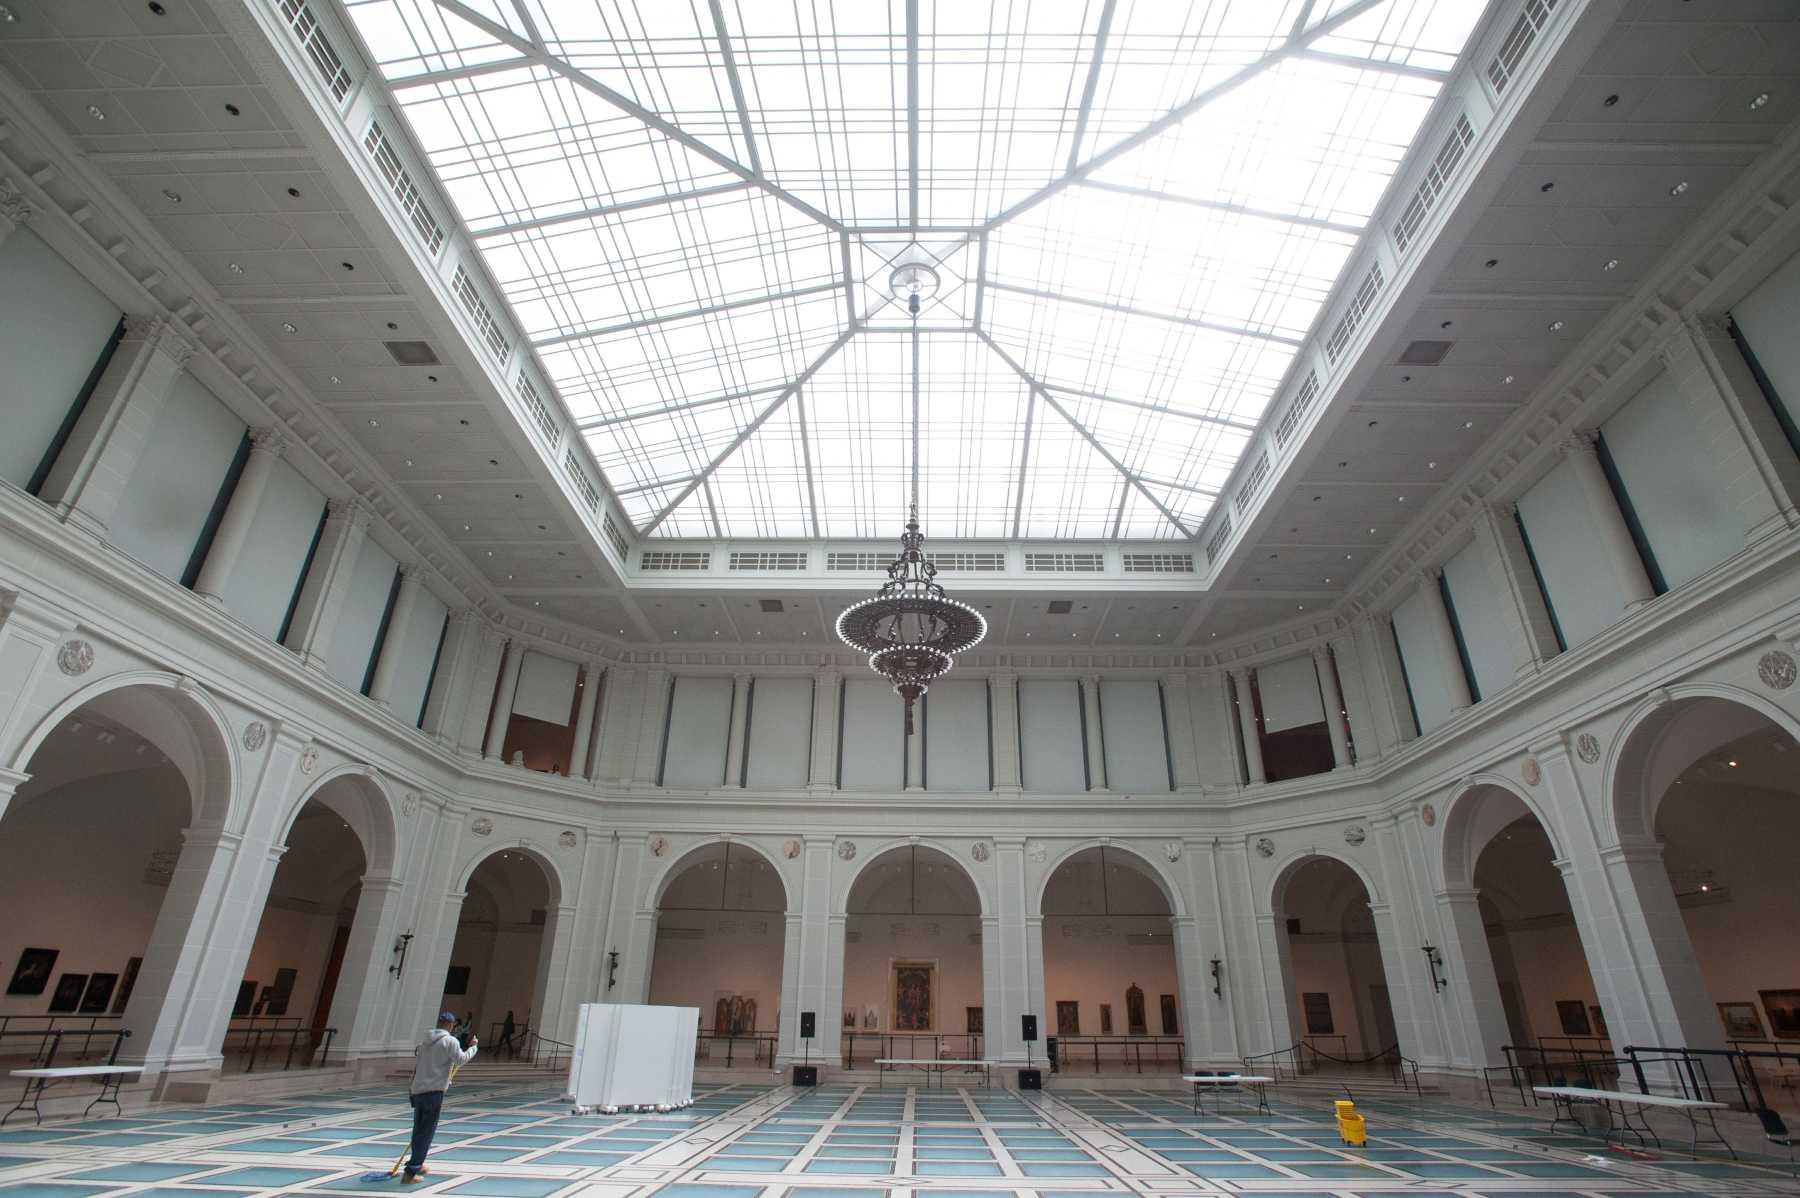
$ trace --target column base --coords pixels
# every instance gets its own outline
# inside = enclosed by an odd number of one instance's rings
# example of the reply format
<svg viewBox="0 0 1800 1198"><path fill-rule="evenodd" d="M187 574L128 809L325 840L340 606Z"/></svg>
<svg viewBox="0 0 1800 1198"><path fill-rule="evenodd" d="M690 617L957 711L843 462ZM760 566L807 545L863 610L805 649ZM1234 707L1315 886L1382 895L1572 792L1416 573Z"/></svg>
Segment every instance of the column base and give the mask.
<svg viewBox="0 0 1800 1198"><path fill-rule="evenodd" d="M807 792L819 794L836 792L838 788L835 784L823 782L809 783L806 787Z"/></svg>
<svg viewBox="0 0 1800 1198"><path fill-rule="evenodd" d="M98 538L104 539L107 531L105 523L80 508L58 502L55 509L59 520L67 525L88 533Z"/></svg>

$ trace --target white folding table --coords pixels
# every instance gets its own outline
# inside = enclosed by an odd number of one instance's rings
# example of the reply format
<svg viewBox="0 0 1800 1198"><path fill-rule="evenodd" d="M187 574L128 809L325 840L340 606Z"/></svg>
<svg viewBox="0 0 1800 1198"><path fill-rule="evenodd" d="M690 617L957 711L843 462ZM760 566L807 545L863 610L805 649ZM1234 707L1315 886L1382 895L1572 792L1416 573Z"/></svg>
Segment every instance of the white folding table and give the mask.
<svg viewBox="0 0 1800 1198"><path fill-rule="evenodd" d="M984 1085L991 1088L991 1070L993 1062L987 1060L930 1058L878 1058L875 1063L878 1067L878 1086L884 1084L885 1073L890 1069L908 1068L921 1070L927 1073L927 1083L929 1087L929 1075L935 1072L939 1078L939 1089L943 1086L942 1077L948 1069L959 1068L970 1070L980 1069L984 1076Z"/></svg>
<svg viewBox="0 0 1800 1198"><path fill-rule="evenodd" d="M1579 1127L1583 1125L1574 1117L1573 1104L1581 1103L1599 1106L1607 1117L1606 1138L1610 1138L1616 1130L1633 1134L1642 1145L1646 1134L1660 1146L1662 1142L1647 1122L1646 1115L1649 1108L1676 1109L1688 1118L1692 1132L1691 1147L1696 1155L1701 1139L1698 1132L1698 1119L1703 1113L1713 1133L1707 1142L1721 1144L1735 1158L1736 1152L1717 1128L1714 1110L1728 1109L1725 1103L1630 1091L1564 1086L1534 1086L1534 1093L1552 1099L1554 1116L1550 1130L1566 1119ZM1639 1127L1632 1127L1630 1119L1635 1108ZM1616 1129L1613 1119L1615 1108L1618 1116Z"/></svg>
<svg viewBox="0 0 1800 1198"><path fill-rule="evenodd" d="M1183 1080L1193 1085L1195 1113L1203 1113L1200 1096L1204 1088L1211 1087L1220 1092L1228 1088L1234 1089L1244 1086L1250 1087L1256 1095L1258 1113L1273 1114L1266 1100L1266 1086L1275 1080L1269 1076L1230 1074L1183 1075Z"/></svg>
<svg viewBox="0 0 1800 1198"><path fill-rule="evenodd" d="M10 1075L27 1079L21 1100L0 1119L0 1127L15 1113L25 1109L32 1109L36 1121L41 1123L41 1095L50 1081L56 1079L87 1077L95 1079L101 1085L101 1094L84 1110L84 1118L96 1105L109 1104L122 1111L117 1096L126 1076L143 1073L143 1066L94 1065L90 1066L47 1067L12 1070Z"/></svg>

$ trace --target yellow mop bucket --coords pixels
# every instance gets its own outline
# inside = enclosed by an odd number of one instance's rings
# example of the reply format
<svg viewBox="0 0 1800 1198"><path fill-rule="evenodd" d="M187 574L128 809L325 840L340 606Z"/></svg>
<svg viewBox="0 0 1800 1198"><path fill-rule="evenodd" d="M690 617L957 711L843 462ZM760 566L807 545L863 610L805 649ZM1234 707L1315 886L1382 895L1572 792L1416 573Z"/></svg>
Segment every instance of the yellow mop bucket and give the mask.
<svg viewBox="0 0 1800 1198"><path fill-rule="evenodd" d="M1367 1136L1364 1117L1356 1111L1353 1100L1337 1100L1334 1104L1337 1123L1341 1140L1347 1145L1357 1147L1366 1146Z"/></svg>

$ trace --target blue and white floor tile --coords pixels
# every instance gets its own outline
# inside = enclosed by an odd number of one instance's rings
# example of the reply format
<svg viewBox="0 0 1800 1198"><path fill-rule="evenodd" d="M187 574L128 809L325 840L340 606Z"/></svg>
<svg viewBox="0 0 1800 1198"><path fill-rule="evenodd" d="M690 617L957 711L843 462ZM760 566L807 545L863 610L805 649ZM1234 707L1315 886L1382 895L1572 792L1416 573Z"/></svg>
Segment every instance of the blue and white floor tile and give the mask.
<svg viewBox="0 0 1800 1198"><path fill-rule="evenodd" d="M810 1091L743 1085L701 1088L691 1109L665 1116L571 1116L553 1089L474 1081L451 1092L427 1183L408 1192L459 1198L1081 1198L1105 1195L1289 1198L1709 1198L1797 1193L1785 1157L1736 1162L1666 1153L1653 1163L1605 1153L1593 1139L1547 1132L1546 1118L1437 1101L1364 1104L1372 1139L1365 1150L1340 1145L1326 1100L1274 1101L1272 1115L1231 1107L1195 1115L1186 1094L1143 1090L1072 1090L1022 1096L1004 1091L830 1086ZM363 1172L388 1168L404 1147L410 1122L404 1100L390 1088L372 1087L301 1100L192 1109L161 1109L115 1118L0 1129L0 1198L267 1198L274 1195L379 1194L401 1190L398 1180L361 1181Z"/></svg>

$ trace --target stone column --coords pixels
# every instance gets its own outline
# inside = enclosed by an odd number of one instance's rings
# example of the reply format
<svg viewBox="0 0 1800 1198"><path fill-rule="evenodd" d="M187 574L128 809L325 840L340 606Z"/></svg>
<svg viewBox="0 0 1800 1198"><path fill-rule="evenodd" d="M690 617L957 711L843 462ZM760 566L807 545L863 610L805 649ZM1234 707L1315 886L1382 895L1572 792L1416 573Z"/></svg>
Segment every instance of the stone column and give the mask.
<svg viewBox="0 0 1800 1198"><path fill-rule="evenodd" d="M487 733L483 748L483 757L487 760L504 759L504 740L511 717L525 650L525 644L517 637L508 640L505 646L505 658L489 719Z"/></svg>
<svg viewBox="0 0 1800 1198"><path fill-rule="evenodd" d="M1453 711L1460 711L1470 706L1473 702L1467 677L1463 670L1454 629L1441 589L1441 569L1429 568L1418 571L1417 580L1418 592L1423 599L1429 628Z"/></svg>
<svg viewBox="0 0 1800 1198"><path fill-rule="evenodd" d="M1509 1043L1509 1032L1476 889L1439 890L1435 896L1443 938L1443 974L1450 982L1443 997L1455 1008L1463 1031L1467 1056L1455 1063L1473 1075L1484 1067L1506 1063L1501 1048Z"/></svg>
<svg viewBox="0 0 1800 1198"><path fill-rule="evenodd" d="M564 902L548 913L545 927L540 940L538 977L534 992L535 1009L532 1015L533 1025L550 1038L568 1042L575 1023L574 1009L567 1005L568 981L573 963L575 938L578 915L577 906Z"/></svg>
<svg viewBox="0 0 1800 1198"><path fill-rule="evenodd" d="M1200 783L1204 787L1236 789L1241 783L1237 765L1240 736L1234 706L1230 703L1225 672L1217 669L1204 669L1189 676L1190 708L1192 712Z"/></svg>
<svg viewBox="0 0 1800 1198"><path fill-rule="evenodd" d="M1183 1038L1183 1067L1189 1071L1211 1060L1210 1031L1205 1002L1212 999L1206 950L1201 940L1196 917L1189 915L1172 915L1170 921L1176 964L1178 1007L1181 1019L1180 1032Z"/></svg>
<svg viewBox="0 0 1800 1198"><path fill-rule="evenodd" d="M1101 720L1100 679L1095 673L1081 678L1080 685L1083 704L1085 746L1087 765L1088 789L1091 793L1108 791L1104 747L1104 738Z"/></svg>
<svg viewBox="0 0 1800 1198"><path fill-rule="evenodd" d="M174 385L195 352L195 346L170 318L159 316L127 316L124 337L113 354L46 479L40 498L53 504L62 519L98 536L103 536Z"/></svg>
<svg viewBox="0 0 1800 1198"><path fill-rule="evenodd" d="M798 1039L798 1013L804 1009L817 1012L821 1033L810 1054L815 1061L835 1068L841 1061L841 1039L835 1030L841 1026L845 916L832 910L834 842L830 837L806 837L803 842L798 895L790 895L786 930L780 1036L783 1065L805 1053ZM792 977L792 999L789 994L789 973Z"/></svg>
<svg viewBox="0 0 1800 1198"><path fill-rule="evenodd" d="M1369 820L1369 839L1377 854L1376 882L1385 901L1372 902L1383 970L1388 987L1401 1053L1418 1061L1422 1068L1445 1068L1450 1060L1445 1040L1439 993L1430 981L1422 947L1430 941L1421 909L1422 888L1415 884L1395 817L1385 814Z"/></svg>
<svg viewBox="0 0 1800 1198"><path fill-rule="evenodd" d="M740 672L733 675L733 694L728 729L723 785L728 788L740 788L744 785L746 743L749 730L749 710L752 699L754 680L749 673Z"/></svg>
<svg viewBox="0 0 1800 1198"><path fill-rule="evenodd" d="M1486 565L1489 579L1502 600L1501 605L1516 676L1527 677L1560 652L1546 602L1535 578L1528 551L1518 525L1514 504L1478 504L1472 522L1476 541Z"/></svg>
<svg viewBox="0 0 1800 1198"><path fill-rule="evenodd" d="M1332 658L1341 687L1341 696L1353 743L1351 755L1353 761L1358 763L1375 761L1380 757L1379 740L1374 727L1371 701L1354 632L1347 631L1329 640Z"/></svg>
<svg viewBox="0 0 1800 1198"><path fill-rule="evenodd" d="M484 745L492 703L506 645L506 636L484 619L473 616L477 644L474 651L471 672L467 682L462 703L460 727L457 732L457 747L463 751L479 757Z"/></svg>
<svg viewBox="0 0 1800 1198"><path fill-rule="evenodd" d="M841 700L841 675L837 670L828 669L815 675L814 682L807 790L817 792L834 791L837 786L837 765L839 726L839 707Z"/></svg>
<svg viewBox="0 0 1800 1198"><path fill-rule="evenodd" d="M655 666L646 672L644 701L638 725L635 759L631 780L632 786L655 786L660 784L661 751L668 718L673 681L671 673L665 667Z"/></svg>
<svg viewBox="0 0 1800 1198"><path fill-rule="evenodd" d="M1293 1043L1281 979L1275 919L1278 913L1261 913L1260 882L1252 881L1249 844L1243 837L1227 841L1215 838L1211 844L1210 864L1216 881L1212 895L1221 919L1221 987L1235 1042L1243 1055L1267 1052ZM1272 960L1275 990L1267 988Z"/></svg>
<svg viewBox="0 0 1800 1198"><path fill-rule="evenodd" d="M421 837L427 838L422 867L411 895L412 910L405 930L413 933L396 993L396 1009L389 1023L389 1044L403 1051L416 1043L441 1009L442 987L460 915L461 891L455 886L468 809L440 798L428 798L421 803Z"/></svg>
<svg viewBox="0 0 1800 1198"><path fill-rule="evenodd" d="M382 644L371 686L370 698L378 705L391 711L393 706L393 692L404 653L406 639L412 622L416 615L422 586L422 576L419 568L407 562L398 566L400 585L393 613Z"/></svg>
<svg viewBox="0 0 1800 1198"><path fill-rule="evenodd" d="M1404 744L1418 737L1419 731L1413 715L1391 619L1387 614L1365 616L1358 624L1358 633L1362 642L1365 679L1376 696L1374 706L1381 753L1385 756Z"/></svg>
<svg viewBox="0 0 1800 1198"><path fill-rule="evenodd" d="M372 514L360 500L328 501L325 528L302 587L286 644L300 655L308 666L323 671L328 668L327 656Z"/></svg>
<svg viewBox="0 0 1800 1198"><path fill-rule="evenodd" d="M1022 792L1022 764L1020 756L1017 676L1009 670L991 672L987 680L991 719L990 723L991 735L990 751L993 770L993 790L999 793L1016 794Z"/></svg>
<svg viewBox="0 0 1800 1198"><path fill-rule="evenodd" d="M0 245L4 244L14 231L29 224L38 213L37 207L24 197L16 185L9 180L0 177Z"/></svg>
<svg viewBox="0 0 1800 1198"><path fill-rule="evenodd" d="M593 774L595 780L624 785L629 782L637 737L638 722L642 715L642 670L630 665L614 665L608 668L596 715L598 744Z"/></svg>
<svg viewBox="0 0 1800 1198"><path fill-rule="evenodd" d="M1321 691L1334 762L1334 769L1347 769L1351 764L1348 741L1345 730L1345 708L1329 650L1321 644L1311 651Z"/></svg>
<svg viewBox="0 0 1800 1198"><path fill-rule="evenodd" d="M586 779L590 776L589 761L599 693L603 684L603 666L598 660L586 663L583 673L582 693L577 710L575 736L571 755L570 772L572 777Z"/></svg>
<svg viewBox="0 0 1800 1198"><path fill-rule="evenodd" d="M1659 351L1668 373L1698 421L1702 443L1694 448L1707 462L1743 520L1748 542L1800 526L1800 465L1777 418L1721 317L1694 317L1674 331Z"/></svg>
<svg viewBox="0 0 1800 1198"><path fill-rule="evenodd" d="M47 718L62 693L60 686L43 684L50 679L62 679L54 664L63 644L79 623L74 615L28 592L0 593L0 768L10 762L23 767L30 764L24 753L24 742L40 722Z"/></svg>
<svg viewBox="0 0 1800 1198"><path fill-rule="evenodd" d="M215 604L224 605L223 594L237 566L271 478L288 445L288 435L280 426L250 430L251 447L248 459L229 500L195 584L195 592Z"/></svg>
<svg viewBox="0 0 1800 1198"><path fill-rule="evenodd" d="M31 774L0 767L0 820L3 820L10 803L20 786L30 779Z"/></svg>
<svg viewBox="0 0 1800 1198"><path fill-rule="evenodd" d="M992 859L993 910L983 913L982 940L984 1027L983 1051L986 1058L1009 1064L1022 1063L1026 1054L1019 1016L1033 1012L1028 918L1038 913L1030 911L1025 871L1024 837L995 837ZM1040 916L1036 929L1041 963L1042 928Z"/></svg>
<svg viewBox="0 0 1800 1198"><path fill-rule="evenodd" d="M804 918L798 910L790 910L784 915L781 985L779 1004L778 1044L775 1061L778 1069L797 1053L809 1064L815 1051L823 1048L832 1038L838 1025L833 1012L815 1011L815 1038L810 1047L800 1039L798 1016L802 1009L801 980L801 958L804 942Z"/></svg>
<svg viewBox="0 0 1800 1198"><path fill-rule="evenodd" d="M1250 681L1251 671L1245 667L1237 667L1230 671L1234 686L1239 730L1249 784L1256 785L1266 783L1266 774L1255 715L1254 702Z"/></svg>
<svg viewBox="0 0 1800 1198"><path fill-rule="evenodd" d="M386 1055L387 1018L398 984L388 968L393 958L392 946L398 933L403 882L398 876L364 876L329 1015L330 1025L336 1029L329 1060L336 1062Z"/></svg>
<svg viewBox="0 0 1800 1198"><path fill-rule="evenodd" d="M1172 672L1163 676L1159 682L1173 771L1172 786L1179 793L1196 793L1202 787L1188 685L1188 675L1184 672Z"/></svg>
<svg viewBox="0 0 1800 1198"><path fill-rule="evenodd" d="M1594 430L1580 430L1559 444L1561 455L1572 463L1597 534L1599 553L1610 569L1626 598L1625 609L1630 610L1653 599L1654 592L1625 520L1598 459L1597 434Z"/></svg>

